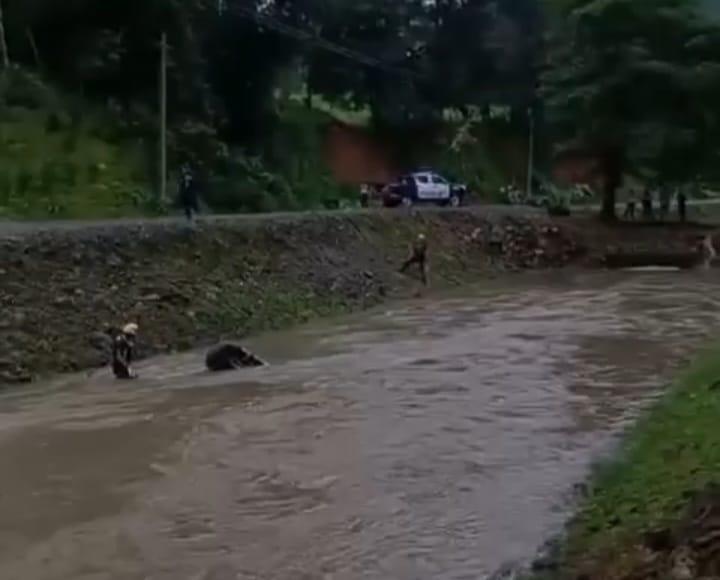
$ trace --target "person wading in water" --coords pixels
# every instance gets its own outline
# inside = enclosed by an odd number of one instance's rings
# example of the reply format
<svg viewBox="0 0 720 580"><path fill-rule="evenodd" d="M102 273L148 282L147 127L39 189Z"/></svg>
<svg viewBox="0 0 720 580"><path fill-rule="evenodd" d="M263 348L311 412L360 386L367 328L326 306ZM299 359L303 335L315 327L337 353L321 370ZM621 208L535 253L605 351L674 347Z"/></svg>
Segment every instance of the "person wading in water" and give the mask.
<svg viewBox="0 0 720 580"><path fill-rule="evenodd" d="M713 244L713 238L712 234L708 234L702 239L700 251L701 251L703 261L702 266L706 269L710 268L717 255L716 251Z"/></svg>
<svg viewBox="0 0 720 580"><path fill-rule="evenodd" d="M411 247L410 254L400 269L400 273L405 273L410 266L417 264L419 269L420 278L424 286L428 286L428 277L427 272L428 268L427 261L427 242L425 234L419 234Z"/></svg>
<svg viewBox="0 0 720 580"><path fill-rule="evenodd" d="M134 323L129 323L123 328L121 333L114 337L112 353L112 367L114 375L118 379L127 380L137 378L137 374L132 370L131 366L134 353L135 341L138 330L138 325Z"/></svg>

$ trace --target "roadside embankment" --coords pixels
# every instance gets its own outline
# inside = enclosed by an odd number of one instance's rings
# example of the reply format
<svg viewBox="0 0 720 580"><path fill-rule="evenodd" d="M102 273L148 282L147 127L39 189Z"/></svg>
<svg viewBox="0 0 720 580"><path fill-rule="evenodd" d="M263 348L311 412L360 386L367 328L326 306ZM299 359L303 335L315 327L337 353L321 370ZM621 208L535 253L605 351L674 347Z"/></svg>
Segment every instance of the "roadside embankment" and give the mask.
<svg viewBox="0 0 720 580"><path fill-rule="evenodd" d="M552 559L547 572L536 575L537 579L637 580L644 579L661 579L675 580L720 577L720 430L717 425L720 414L720 345L705 351L677 380L671 389L629 432L616 458L598 469L577 514L568 527L566 536Z"/></svg>
<svg viewBox="0 0 720 580"><path fill-rule="evenodd" d="M240 338L252 332L284 326L328 314L369 307L387 297L408 296L418 282L397 272L413 238L419 231L428 234L433 288L470 283L497 271L555 267L596 259L604 252L609 238L633 247L640 239L666 245L686 243L687 231L608 230L591 220L550 220L538 212L490 207L458 210L409 212L401 211L336 212L207 219L194 231L174 220L106 222L86 226L71 224L0 225L0 383L24 382L45 374L95 368L108 363L109 330L131 320L141 324L140 357L177 351L203 345L222 338Z"/></svg>

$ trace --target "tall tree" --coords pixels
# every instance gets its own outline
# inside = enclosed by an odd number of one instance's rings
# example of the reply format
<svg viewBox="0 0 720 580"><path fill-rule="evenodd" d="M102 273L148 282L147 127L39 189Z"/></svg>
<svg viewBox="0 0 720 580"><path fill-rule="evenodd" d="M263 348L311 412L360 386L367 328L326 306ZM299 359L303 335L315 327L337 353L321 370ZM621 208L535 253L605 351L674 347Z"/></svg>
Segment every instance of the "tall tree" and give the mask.
<svg viewBox="0 0 720 580"><path fill-rule="evenodd" d="M667 158L683 150L685 160L697 159L716 123L714 109L710 96L718 87L718 53L713 65L708 60L716 48L714 28L701 22L695 0L657 0L651 5L631 0L564 0L561 15L564 22L557 27L554 47L543 83L549 120L562 144L583 150L597 159L603 175L603 216L607 219L615 219L616 194L625 173L645 169L661 175L667 170Z"/></svg>

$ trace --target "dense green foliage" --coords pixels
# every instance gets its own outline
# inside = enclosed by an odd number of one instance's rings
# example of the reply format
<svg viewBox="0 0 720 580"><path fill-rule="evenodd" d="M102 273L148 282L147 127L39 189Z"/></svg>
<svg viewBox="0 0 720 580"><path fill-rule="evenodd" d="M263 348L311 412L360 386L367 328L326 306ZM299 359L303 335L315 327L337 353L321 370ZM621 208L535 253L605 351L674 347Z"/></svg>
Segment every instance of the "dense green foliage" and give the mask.
<svg viewBox="0 0 720 580"><path fill-rule="evenodd" d="M716 168L718 116L714 109L720 86L720 39L715 22L697 14L702 0L659 0L650 4L628 0L355 0L72 0L2 0L0 50L6 45L5 76L13 66L30 71L95 112L72 128L79 151L98 148L84 137L91 127L112 125L114 143L132 143L133 156L141 159L118 173L132 174L130 189L151 190L158 168L151 162L156 152L160 34L167 33L170 47L169 90L171 166L189 157L202 162L215 204L225 209L289 208L343 195L317 161L320 152L277 150L298 127L286 125L288 106L293 123L306 111L307 143L316 143L323 123L314 106L318 103L366 116L370 128L408 153L406 164L417 161L414 144L449 143L447 114L450 110L462 119L449 130L467 127L469 119L479 119L473 132L482 135L492 107L507 108L506 134L527 135L529 110L533 111L538 132L538 162L548 164L553 144L573 145L597 159L604 178L607 215L612 213L614 194L626 173L679 183ZM25 114L7 103L5 92L0 92L0 120ZM487 160L476 170L465 160L449 164L469 174L486 173ZM74 107L56 105L48 111L61 116ZM126 154L107 152L109 167ZM427 161L453 156L422 153ZM319 170L314 176L297 168L304 166ZM28 142L38 138L30 128Z"/></svg>
<svg viewBox="0 0 720 580"><path fill-rule="evenodd" d="M560 142L588 153L597 160L604 178L605 194L604 215L609 218L614 217L616 191L626 173L663 182L685 183L699 174L712 171L717 164L720 118L717 113L717 98L720 94L720 28L701 11L702 5L694 0L656 0L652 4L627 0L562 0L557 2L560 12L551 49L548 56L549 66L543 81L546 111Z"/></svg>

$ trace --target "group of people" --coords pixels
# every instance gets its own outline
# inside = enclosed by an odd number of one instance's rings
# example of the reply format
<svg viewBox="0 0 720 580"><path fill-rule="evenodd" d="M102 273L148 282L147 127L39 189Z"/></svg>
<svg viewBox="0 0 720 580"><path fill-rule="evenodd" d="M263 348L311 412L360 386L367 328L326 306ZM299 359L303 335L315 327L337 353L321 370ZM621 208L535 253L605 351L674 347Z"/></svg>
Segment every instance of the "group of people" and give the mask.
<svg viewBox="0 0 720 580"><path fill-rule="evenodd" d="M135 355L136 342L139 326L135 323L128 323L113 337L112 350L112 370L115 377L121 380L131 380L139 377L132 366ZM262 366L267 363L241 346L229 343L218 345L206 354L206 368L211 371L220 371L231 370L236 368ZM412 266L417 266L420 280L424 286L428 286L428 263L427 259L428 247L426 235L420 233L412 243L408 257L403 263L400 269L400 273L404 273Z"/></svg>
<svg viewBox="0 0 720 580"><path fill-rule="evenodd" d="M662 189L655 193L649 188L646 188L641 197L640 202L642 219L646 221L651 221L656 219L656 215L661 221L665 220L670 216L673 197L675 197L678 217L680 221L686 221L687 217L687 203L688 199L686 193L681 189L675 195L667 189ZM626 203L624 215L624 219L634 221L637 217L638 201L634 191ZM659 201L659 210L657 215L655 211L655 198L657 197Z"/></svg>

